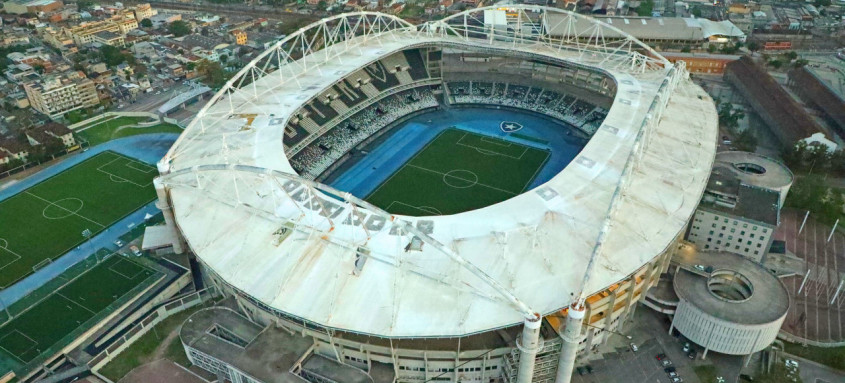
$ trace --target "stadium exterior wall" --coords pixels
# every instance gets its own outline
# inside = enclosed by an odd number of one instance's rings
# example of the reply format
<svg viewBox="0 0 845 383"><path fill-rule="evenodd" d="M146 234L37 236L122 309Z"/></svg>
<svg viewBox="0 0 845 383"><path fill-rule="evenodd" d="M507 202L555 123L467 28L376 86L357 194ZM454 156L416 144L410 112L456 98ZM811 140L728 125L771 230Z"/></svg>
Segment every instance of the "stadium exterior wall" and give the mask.
<svg viewBox="0 0 845 383"><path fill-rule="evenodd" d="M499 337L496 330L461 338L415 339L388 339L364 336L365 341L344 338L344 333L340 330L331 329L280 313L262 304L257 300L244 294L225 282L206 267L201 267L213 283L218 286L224 295L234 297L239 307L254 321L264 326L275 325L313 339L317 353L366 370L374 361L393 365L397 378L409 380L425 380L444 372L449 372L450 381L471 381L486 382L492 379L501 379L508 356L519 351L513 343L494 348L478 348L471 345L476 342L466 341L461 347L461 340L474 336L485 337ZM664 251L627 278L588 298L586 302L585 326L579 346L579 357L601 345L615 332L619 332L634 315L638 303L645 300L648 290L658 283L660 275L667 270L670 261L681 240L679 235ZM546 336L545 343L554 347L559 344L558 327L566 316L564 311L547 314L543 324ZM519 325L511 328L516 335L523 326ZM536 371L535 377L544 372ZM350 337L361 337L358 333ZM444 343L451 347L443 348Z"/></svg>

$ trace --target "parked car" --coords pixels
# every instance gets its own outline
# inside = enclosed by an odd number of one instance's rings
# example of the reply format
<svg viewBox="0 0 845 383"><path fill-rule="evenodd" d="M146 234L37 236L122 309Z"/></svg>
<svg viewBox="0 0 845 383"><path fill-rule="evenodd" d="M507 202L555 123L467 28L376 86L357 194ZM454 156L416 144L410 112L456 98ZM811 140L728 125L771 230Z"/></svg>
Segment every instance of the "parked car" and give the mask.
<svg viewBox="0 0 845 383"><path fill-rule="evenodd" d="M676 372L674 371L670 371L668 374L669 377L671 378L676 377L678 376Z"/></svg>
<svg viewBox="0 0 845 383"><path fill-rule="evenodd" d="M786 359L785 362L786 366L795 368L799 367L799 365L797 361L790 359Z"/></svg>
<svg viewBox="0 0 845 383"><path fill-rule="evenodd" d="M631 350L634 352L637 352L638 350L638 348L636 344L634 343L630 343Z"/></svg>
<svg viewBox="0 0 845 383"><path fill-rule="evenodd" d="M692 350L688 355L688 358L694 360L696 359L697 354L696 350Z"/></svg>
<svg viewBox="0 0 845 383"><path fill-rule="evenodd" d="M664 353L660 353L656 355L656 359L659 361L664 359L666 358L666 354Z"/></svg>
<svg viewBox="0 0 845 383"><path fill-rule="evenodd" d="M124 243L120 240L115 240L114 243L116 246L120 248L124 246Z"/></svg>
<svg viewBox="0 0 845 383"><path fill-rule="evenodd" d="M690 344L688 342L684 344L683 348L683 352L689 352L690 348Z"/></svg>
<svg viewBox="0 0 845 383"><path fill-rule="evenodd" d="M740 374L739 378L746 381L753 382L754 380L755 379L751 376L747 374Z"/></svg>
<svg viewBox="0 0 845 383"><path fill-rule="evenodd" d="M695 266L694 264L694 268L700 271L705 271L705 266L700 264L696 264Z"/></svg>
<svg viewBox="0 0 845 383"><path fill-rule="evenodd" d="M662 360L662 365L664 366L668 366L672 365L672 364L671 360L667 359L663 359L665 360Z"/></svg>
<svg viewBox="0 0 845 383"><path fill-rule="evenodd" d="M668 373L667 374L671 372L676 372L676 368L674 367L666 367L665 369L664 367L664 372Z"/></svg>
<svg viewBox="0 0 845 383"><path fill-rule="evenodd" d="M672 380L672 382L676 383L680 383L683 382L683 379L679 377L673 377Z"/></svg>
<svg viewBox="0 0 845 383"><path fill-rule="evenodd" d="M132 245L131 247L130 245L130 250L134 256L140 257L142 254L138 247L134 245Z"/></svg>

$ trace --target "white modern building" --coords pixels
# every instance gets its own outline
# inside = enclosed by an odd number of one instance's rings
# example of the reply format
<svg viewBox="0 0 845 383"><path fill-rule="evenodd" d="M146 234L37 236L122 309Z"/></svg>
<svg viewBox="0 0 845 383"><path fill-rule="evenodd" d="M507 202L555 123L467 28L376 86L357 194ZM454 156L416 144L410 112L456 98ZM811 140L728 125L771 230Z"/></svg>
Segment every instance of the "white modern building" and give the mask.
<svg viewBox="0 0 845 383"><path fill-rule="evenodd" d="M240 71L203 108L159 164L158 204L174 237L173 250L194 252L208 278L234 301L245 317L267 328L281 328L312 340L315 354L355 367L374 378L385 365L393 379L477 382L569 382L577 351L594 348L625 323L668 265L707 183L716 147L717 115L712 99L690 80L682 64L673 64L633 37L612 41L589 39L589 35L551 36L540 25L543 15L556 15L558 23L583 23L594 37L620 30L594 19L553 8L514 5L514 28L500 28L485 21L498 20L496 7L479 8L418 26L392 16L366 12L332 16L284 38ZM463 54L516 61L496 74L498 85L531 88L535 93L588 97L610 105L600 121L580 127L590 141L570 164L543 185L499 203L458 214L413 217L391 214L352 195L314 181L321 171L301 171L301 154L346 119L388 97L410 90L448 92L469 66L442 65ZM568 116L536 105L530 111L558 119ZM336 157L324 156L312 168L330 167ZM542 73L564 73L568 83L563 85ZM375 77L363 68L369 66L388 68ZM521 109L526 96L509 103Z"/></svg>

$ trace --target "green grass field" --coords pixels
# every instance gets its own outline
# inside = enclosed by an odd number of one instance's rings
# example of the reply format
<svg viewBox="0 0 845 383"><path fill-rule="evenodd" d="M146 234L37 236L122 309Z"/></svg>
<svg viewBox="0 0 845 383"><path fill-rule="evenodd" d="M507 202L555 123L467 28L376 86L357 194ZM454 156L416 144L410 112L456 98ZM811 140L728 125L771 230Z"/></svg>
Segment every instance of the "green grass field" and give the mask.
<svg viewBox="0 0 845 383"><path fill-rule="evenodd" d="M79 137L89 142L89 145L94 146L114 139L142 134L157 133L172 133L181 134L182 129L175 125L167 123L163 123L147 127L140 128L124 128L124 126L133 125L142 122L150 120L148 117L119 117L95 124L82 130L77 133Z"/></svg>
<svg viewBox="0 0 845 383"><path fill-rule="evenodd" d="M412 216L450 214L458 213L479 208L503 201L525 191L549 158L551 152L496 138L454 129L448 129L437 136L366 198L370 202L392 213Z"/></svg>
<svg viewBox="0 0 845 383"><path fill-rule="evenodd" d="M58 342L111 305L128 292L146 280L157 272L139 264L133 260L120 256L112 256L68 284L64 286L0 328L0 353L23 364L28 363L49 349Z"/></svg>
<svg viewBox="0 0 845 383"><path fill-rule="evenodd" d="M87 229L96 234L125 216L153 200L156 196L151 180L158 174L155 167L112 152L103 152L26 190L0 202L0 288L5 288L34 271L33 267L43 267L47 261L55 259L85 241L82 232Z"/></svg>

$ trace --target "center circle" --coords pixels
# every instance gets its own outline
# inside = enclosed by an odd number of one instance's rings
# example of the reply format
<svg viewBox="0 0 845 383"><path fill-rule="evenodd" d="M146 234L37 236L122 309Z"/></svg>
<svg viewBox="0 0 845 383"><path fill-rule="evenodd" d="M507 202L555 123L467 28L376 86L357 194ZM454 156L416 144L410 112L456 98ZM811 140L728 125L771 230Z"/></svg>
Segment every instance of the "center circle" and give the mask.
<svg viewBox="0 0 845 383"><path fill-rule="evenodd" d="M468 170L460 169L456 169L448 172L443 175L443 182L447 185L452 187L461 189L470 187L475 186L478 182L478 177L475 173Z"/></svg>
<svg viewBox="0 0 845 383"><path fill-rule="evenodd" d="M707 281L707 287L711 294L722 300L737 303L747 301L753 295L754 289L752 284L748 278L735 270L719 270L713 271Z"/></svg>
<svg viewBox="0 0 845 383"><path fill-rule="evenodd" d="M65 198L50 203L50 204L43 209L42 214L46 219L60 219L68 217L75 214L81 210L84 205L83 201L77 198Z"/></svg>

